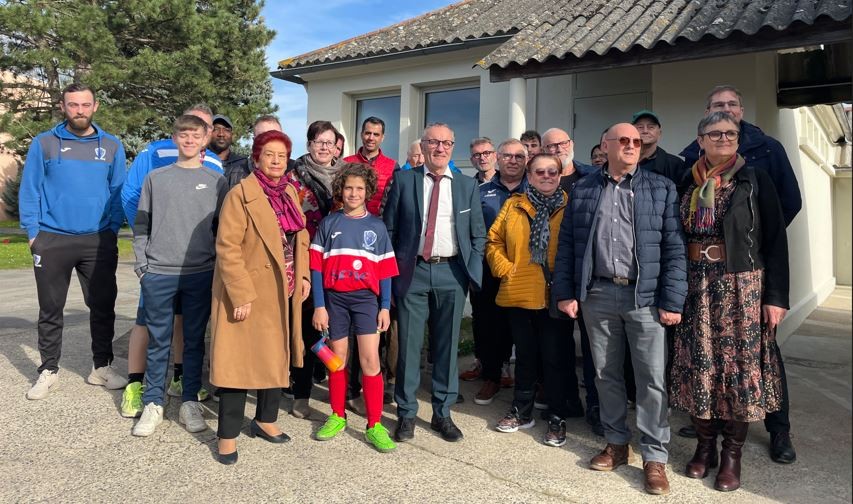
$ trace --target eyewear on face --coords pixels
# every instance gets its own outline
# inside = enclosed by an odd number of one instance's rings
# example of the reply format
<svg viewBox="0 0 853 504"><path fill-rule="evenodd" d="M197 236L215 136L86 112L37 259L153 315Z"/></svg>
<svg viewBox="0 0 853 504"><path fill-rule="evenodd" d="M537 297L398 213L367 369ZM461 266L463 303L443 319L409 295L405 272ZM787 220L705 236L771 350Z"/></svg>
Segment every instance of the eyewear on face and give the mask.
<svg viewBox="0 0 853 504"><path fill-rule="evenodd" d="M525 154L500 153L500 158L504 161L510 161L514 159L518 162L522 163L526 161L527 157Z"/></svg>
<svg viewBox="0 0 853 504"><path fill-rule="evenodd" d="M548 144L543 147L547 150L547 151L552 152L556 151L561 148L565 148L570 144L571 140L567 138L567 140L559 142Z"/></svg>
<svg viewBox="0 0 853 504"><path fill-rule="evenodd" d="M424 141L430 148L437 148L440 143L445 149L450 149L455 145L455 141L449 140L428 139Z"/></svg>
<svg viewBox="0 0 853 504"><path fill-rule="evenodd" d="M705 136L709 139L715 142L720 141L724 138L729 141L733 141L737 139L739 135L739 132L734 130L722 131L714 130L702 134L699 136Z"/></svg>
<svg viewBox="0 0 853 504"><path fill-rule="evenodd" d="M536 169L531 171L538 177L545 177L546 175L549 177L555 177L559 174L559 170L555 169Z"/></svg>
<svg viewBox="0 0 853 504"><path fill-rule="evenodd" d="M334 141L332 141L312 140L312 142L315 146L320 147L332 148L336 145Z"/></svg>
<svg viewBox="0 0 853 504"><path fill-rule="evenodd" d="M474 158L485 158L495 153L495 151L486 150L478 153L472 153L471 157Z"/></svg>
<svg viewBox="0 0 853 504"><path fill-rule="evenodd" d="M715 102L711 103L710 109L714 110L715 109L722 109L726 108L733 109L740 107L740 103L737 101L730 101L726 102Z"/></svg>
<svg viewBox="0 0 853 504"><path fill-rule="evenodd" d="M632 138L625 136L615 138L617 137L607 138L604 139L610 141L614 140L618 140L619 144L624 147L631 145L635 148L640 148L642 145L642 140L639 138Z"/></svg>

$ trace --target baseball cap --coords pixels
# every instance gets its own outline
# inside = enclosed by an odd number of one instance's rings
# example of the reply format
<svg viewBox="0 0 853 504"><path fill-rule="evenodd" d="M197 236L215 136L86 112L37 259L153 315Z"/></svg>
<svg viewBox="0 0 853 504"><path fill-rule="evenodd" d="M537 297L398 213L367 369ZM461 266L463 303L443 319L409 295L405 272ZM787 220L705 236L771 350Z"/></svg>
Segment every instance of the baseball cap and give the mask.
<svg viewBox="0 0 853 504"><path fill-rule="evenodd" d="M659 126L661 126L661 122L656 114L650 110L644 109L633 114L632 121L631 119L631 124L636 124L638 120L644 117L647 117L651 119ZM215 123L215 117L214 120Z"/></svg>
<svg viewBox="0 0 853 504"><path fill-rule="evenodd" d="M229 117L222 115L218 114L213 116L212 123L215 124L218 122L224 123L228 128L233 129L233 125Z"/></svg>

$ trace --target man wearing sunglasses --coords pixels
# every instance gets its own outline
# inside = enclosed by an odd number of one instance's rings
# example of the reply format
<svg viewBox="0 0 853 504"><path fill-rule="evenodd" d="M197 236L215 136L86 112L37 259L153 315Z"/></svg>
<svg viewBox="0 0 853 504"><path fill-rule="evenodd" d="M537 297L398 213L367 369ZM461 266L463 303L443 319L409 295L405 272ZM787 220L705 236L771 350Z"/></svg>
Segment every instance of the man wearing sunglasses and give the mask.
<svg viewBox="0 0 853 504"><path fill-rule="evenodd" d="M560 183L561 189L570 194L573 186L575 185L580 177L595 170L595 167L581 163L574 159L574 145L567 132L558 128L550 128L542 136L542 144L541 151L559 157L563 166Z"/></svg>
<svg viewBox="0 0 853 504"><path fill-rule="evenodd" d="M666 346L664 328L679 323L687 291L685 242L681 229L675 183L663 176L638 167L642 142L639 131L632 124L622 123L610 127L601 146L609 158L606 167L583 178L577 183L560 229L553 287L559 309L573 318L577 316L579 303L583 309L594 361L601 420L608 445L589 462L592 470L610 471L629 462L631 433L626 423L627 403L623 372L626 342L630 348L637 382L637 428L643 433L640 442L647 493L668 494L669 488L665 468L668 458L666 444L670 441L665 374Z"/></svg>
<svg viewBox="0 0 853 504"><path fill-rule="evenodd" d="M772 178L781 204L786 226L790 224L802 208L801 192L795 175L785 150L781 143L757 127L744 120L743 94L735 87L730 85L719 85L712 89L707 96L705 115L718 111L727 112L740 127L738 152L749 165L766 171ZM781 371L783 398L781 410L767 414L764 422L771 439L770 459L781 464L790 464L796 460L796 453L790 438L789 397L786 376L781 353L774 340L774 349L777 353ZM699 146L695 140L680 153L685 159L685 167L692 167L699 157ZM696 432L691 424L678 430L678 434L683 437L696 437Z"/></svg>

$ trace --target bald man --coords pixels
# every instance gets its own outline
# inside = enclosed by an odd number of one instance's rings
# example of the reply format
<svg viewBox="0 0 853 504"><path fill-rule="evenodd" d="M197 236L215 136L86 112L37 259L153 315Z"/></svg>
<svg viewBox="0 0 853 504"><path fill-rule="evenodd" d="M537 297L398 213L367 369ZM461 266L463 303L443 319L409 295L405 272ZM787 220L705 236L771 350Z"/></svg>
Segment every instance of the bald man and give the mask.
<svg viewBox="0 0 853 504"><path fill-rule="evenodd" d="M569 193L577 182L579 178L588 173L595 171L595 167L578 162L574 158L574 144L567 132L559 128L552 128L545 131L542 137L542 143L541 148L543 152L554 155L560 158L563 166L560 183L562 189Z"/></svg>
<svg viewBox="0 0 853 504"><path fill-rule="evenodd" d="M603 451L591 460L590 469L607 472L628 463L631 432L627 425L627 401L623 373L626 341L630 348L637 382L637 427L642 433L640 442L645 478L645 491L654 494L666 494L670 491L665 469L668 458L666 446L670 439L665 371L666 344L664 327L679 323L687 291L685 245L680 223L676 187L669 178L638 167L642 143L638 130L632 124L622 123L610 127L601 145L608 157L607 169L591 173L578 181L561 225L553 286L559 309L572 317L577 317L579 302L582 306L591 345L600 405L600 417L607 443Z"/></svg>

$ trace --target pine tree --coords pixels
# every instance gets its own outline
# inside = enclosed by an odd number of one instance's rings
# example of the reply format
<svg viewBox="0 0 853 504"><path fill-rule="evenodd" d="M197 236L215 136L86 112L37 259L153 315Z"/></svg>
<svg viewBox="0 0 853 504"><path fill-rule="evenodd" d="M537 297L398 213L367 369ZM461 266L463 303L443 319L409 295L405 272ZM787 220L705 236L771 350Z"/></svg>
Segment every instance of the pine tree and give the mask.
<svg viewBox="0 0 853 504"><path fill-rule="evenodd" d="M72 82L82 82L94 88L101 105L95 119L98 124L123 140L130 156L150 141L166 136L176 115L192 104L206 101L216 112L229 115L235 126L235 138L246 131L256 116L274 111L271 104L272 88L265 60L265 49L274 35L260 16L263 1L245 0L107 0L36 2L25 0L0 0L0 108L8 112L0 116L0 130L12 134L12 140L5 145L23 154L34 136L62 119L57 107L63 87Z"/></svg>
<svg viewBox="0 0 853 504"><path fill-rule="evenodd" d="M7 179L0 197L5 207L5 211L7 215L13 218L19 218L18 203L18 194L21 182L22 172L22 166L19 162L16 177Z"/></svg>

